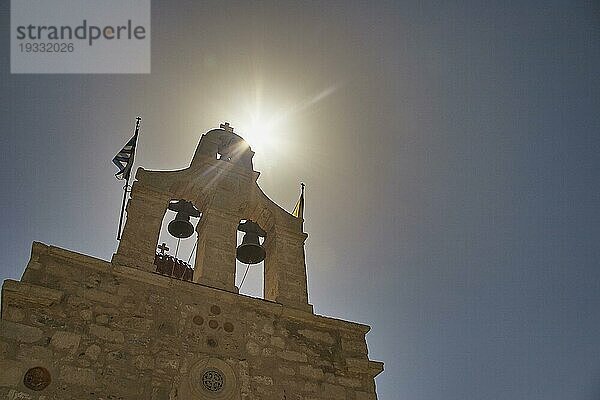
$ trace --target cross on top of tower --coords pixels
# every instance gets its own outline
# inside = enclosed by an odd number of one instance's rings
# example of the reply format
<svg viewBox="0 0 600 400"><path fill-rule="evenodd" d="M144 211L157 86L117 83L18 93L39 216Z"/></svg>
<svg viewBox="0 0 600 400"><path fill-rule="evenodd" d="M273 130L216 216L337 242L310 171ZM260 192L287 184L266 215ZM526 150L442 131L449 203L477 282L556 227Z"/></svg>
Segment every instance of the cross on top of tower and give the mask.
<svg viewBox="0 0 600 400"><path fill-rule="evenodd" d="M220 124L220 128L228 132L233 133L234 128L227 122L223 123L225 124Z"/></svg>

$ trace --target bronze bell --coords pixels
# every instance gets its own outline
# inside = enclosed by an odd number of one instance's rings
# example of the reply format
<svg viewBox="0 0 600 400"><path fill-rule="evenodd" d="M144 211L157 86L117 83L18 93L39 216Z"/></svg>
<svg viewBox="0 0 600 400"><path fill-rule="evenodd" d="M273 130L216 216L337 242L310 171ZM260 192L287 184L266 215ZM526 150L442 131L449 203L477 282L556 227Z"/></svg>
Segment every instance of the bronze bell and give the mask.
<svg viewBox="0 0 600 400"><path fill-rule="evenodd" d="M265 237L266 233L258 224L248 219L246 222L240 223L237 229L240 231L245 232L242 242L237 248L236 257L241 263L248 264L256 264L261 262L265 259L266 253L264 247L260 244L259 237Z"/></svg>
<svg viewBox="0 0 600 400"><path fill-rule="evenodd" d="M190 216L195 217L200 217L201 213L195 208L191 202L185 200L171 201L167 209L177 212L177 213L173 221L168 224L168 232L173 236L180 239L183 238L187 238L193 235L194 229L193 225L189 222Z"/></svg>

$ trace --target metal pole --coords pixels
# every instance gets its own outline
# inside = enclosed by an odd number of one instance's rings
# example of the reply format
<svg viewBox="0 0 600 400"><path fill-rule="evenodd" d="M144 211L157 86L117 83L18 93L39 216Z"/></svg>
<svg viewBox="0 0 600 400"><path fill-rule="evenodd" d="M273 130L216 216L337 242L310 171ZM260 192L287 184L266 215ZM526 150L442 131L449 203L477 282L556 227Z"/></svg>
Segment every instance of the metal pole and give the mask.
<svg viewBox="0 0 600 400"><path fill-rule="evenodd" d="M130 177L128 176L126 184L124 187L124 191L122 203L122 207L120 213L119 225L117 235L117 240L120 241L121 237L122 224L124 215L124 211L126 203L126 199L128 191L129 183L129 179Z"/></svg>

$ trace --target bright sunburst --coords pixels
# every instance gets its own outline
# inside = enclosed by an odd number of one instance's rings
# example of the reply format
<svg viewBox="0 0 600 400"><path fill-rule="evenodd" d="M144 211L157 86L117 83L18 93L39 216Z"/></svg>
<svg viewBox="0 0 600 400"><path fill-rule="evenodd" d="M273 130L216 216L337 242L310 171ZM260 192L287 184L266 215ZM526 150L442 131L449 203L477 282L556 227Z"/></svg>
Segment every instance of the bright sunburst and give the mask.
<svg viewBox="0 0 600 400"><path fill-rule="evenodd" d="M288 120L295 115L314 105L323 99L335 92L337 86L331 86L310 97L290 106L284 107L270 107L263 99L262 92L259 85L255 91L253 100L243 106L245 113L238 123L239 133L248 143L254 152L258 154L268 153L274 151L278 153L285 152L286 148L285 134L289 127L287 127Z"/></svg>

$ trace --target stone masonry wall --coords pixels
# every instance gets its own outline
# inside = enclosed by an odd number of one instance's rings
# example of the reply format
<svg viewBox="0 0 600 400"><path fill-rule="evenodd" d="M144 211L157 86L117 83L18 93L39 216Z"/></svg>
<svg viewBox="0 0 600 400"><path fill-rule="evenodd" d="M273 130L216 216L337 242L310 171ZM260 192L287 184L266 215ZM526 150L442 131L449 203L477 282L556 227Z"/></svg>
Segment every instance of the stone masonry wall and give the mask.
<svg viewBox="0 0 600 400"><path fill-rule="evenodd" d="M383 368L382 363L368 360L365 338L369 326L319 316L270 302L167 277L133 268L123 267L68 251L35 243L30 261L21 281L5 280L2 291L2 318L0 322L0 399L68 400L110 399L188 400L197 399L376 400L374 378ZM23 383L27 370L40 366L49 372L49 384L41 390L30 389ZM224 385L217 392L205 389L211 385ZM221 382L205 371L217 371Z"/></svg>

